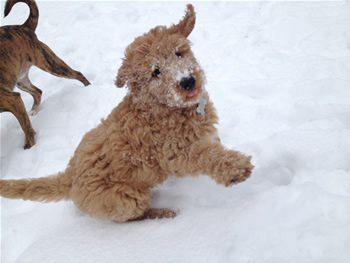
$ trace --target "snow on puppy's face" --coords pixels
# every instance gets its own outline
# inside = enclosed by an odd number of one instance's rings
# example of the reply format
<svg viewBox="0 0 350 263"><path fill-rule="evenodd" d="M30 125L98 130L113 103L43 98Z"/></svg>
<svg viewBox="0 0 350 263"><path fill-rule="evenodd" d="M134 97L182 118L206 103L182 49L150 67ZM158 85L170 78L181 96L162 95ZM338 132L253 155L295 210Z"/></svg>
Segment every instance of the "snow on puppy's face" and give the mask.
<svg viewBox="0 0 350 263"><path fill-rule="evenodd" d="M194 28L195 22L195 14L192 5L188 5L186 13L183 19L178 24L168 28L164 26L158 26L142 36L135 39L126 49L122 65L118 72L116 83L117 87L123 87L126 83L135 101L150 104L154 103L163 104L172 107L184 108L192 106L199 102L204 86L205 78L204 73L195 58L190 47L190 42L187 38Z"/></svg>

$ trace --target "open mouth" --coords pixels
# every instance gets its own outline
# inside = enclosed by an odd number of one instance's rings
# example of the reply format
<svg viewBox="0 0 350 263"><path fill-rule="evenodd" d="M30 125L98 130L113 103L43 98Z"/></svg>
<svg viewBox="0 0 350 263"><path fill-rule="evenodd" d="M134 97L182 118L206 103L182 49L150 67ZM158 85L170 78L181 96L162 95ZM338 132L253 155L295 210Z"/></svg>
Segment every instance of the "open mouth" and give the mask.
<svg viewBox="0 0 350 263"><path fill-rule="evenodd" d="M196 88L192 90L187 94L188 99L189 98L191 98L197 95L198 93L198 88Z"/></svg>

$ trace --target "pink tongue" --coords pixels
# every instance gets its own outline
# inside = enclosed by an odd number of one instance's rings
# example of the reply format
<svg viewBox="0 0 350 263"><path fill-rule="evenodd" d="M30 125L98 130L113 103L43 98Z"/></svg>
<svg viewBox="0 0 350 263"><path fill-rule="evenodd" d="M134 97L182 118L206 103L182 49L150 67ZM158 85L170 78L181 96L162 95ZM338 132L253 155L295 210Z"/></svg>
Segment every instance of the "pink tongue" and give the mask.
<svg viewBox="0 0 350 263"><path fill-rule="evenodd" d="M198 88L197 88L193 90L187 94L187 97L192 97L196 95L197 95L198 91Z"/></svg>

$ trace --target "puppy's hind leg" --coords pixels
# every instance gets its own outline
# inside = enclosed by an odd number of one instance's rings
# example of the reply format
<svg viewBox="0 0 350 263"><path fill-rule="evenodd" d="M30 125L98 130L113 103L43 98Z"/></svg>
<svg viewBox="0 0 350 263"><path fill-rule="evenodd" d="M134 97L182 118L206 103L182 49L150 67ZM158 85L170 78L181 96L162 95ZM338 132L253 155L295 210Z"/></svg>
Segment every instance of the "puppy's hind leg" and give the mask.
<svg viewBox="0 0 350 263"><path fill-rule="evenodd" d="M151 199L149 189L138 189L128 184L118 183L111 187L106 188L103 181L99 182L95 182L90 185L84 183L84 187L78 186L73 186L71 193L71 197L76 206L83 212L91 216L91 217L109 219L119 222L137 221L146 219L165 218L171 218L175 216L175 212L168 209L150 209Z"/></svg>
<svg viewBox="0 0 350 263"><path fill-rule="evenodd" d="M90 85L90 83L81 72L76 71L71 68L52 51L48 46L41 42L40 41L40 45L36 53L36 60L34 64L41 69L50 73L56 76L66 78L79 80L81 82L86 86Z"/></svg>
<svg viewBox="0 0 350 263"><path fill-rule="evenodd" d="M33 116L33 115L37 114L39 105L40 105L42 93L42 91L33 85L30 81L28 77L28 71L23 78L19 80L16 84L18 88L32 95L34 102L31 110L30 110L29 114Z"/></svg>
<svg viewBox="0 0 350 263"><path fill-rule="evenodd" d="M71 194L71 198L77 207L84 213L96 218L100 218L113 220L117 222L126 222L139 217L145 213L149 208L151 203L150 190L148 189L141 190L125 183L117 183L112 186L107 186L103 180L89 183L79 184L73 184Z"/></svg>
<svg viewBox="0 0 350 263"><path fill-rule="evenodd" d="M31 125L30 121L23 102L19 93L6 91L4 88L0 87L0 112L12 112L18 120L25 134L25 142L24 149L29 149L35 144L34 140L35 132Z"/></svg>

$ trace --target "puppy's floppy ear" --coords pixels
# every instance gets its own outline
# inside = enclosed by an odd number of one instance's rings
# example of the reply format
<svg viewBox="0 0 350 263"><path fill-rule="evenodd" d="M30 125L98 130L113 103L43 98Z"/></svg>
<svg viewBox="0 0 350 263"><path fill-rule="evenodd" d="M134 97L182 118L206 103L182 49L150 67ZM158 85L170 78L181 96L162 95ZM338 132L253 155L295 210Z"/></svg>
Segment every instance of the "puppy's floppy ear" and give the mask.
<svg viewBox="0 0 350 263"><path fill-rule="evenodd" d="M126 83L128 79L127 70L127 63L125 59L123 59L123 62L121 67L119 68L116 81L115 80L115 84L118 88L122 88Z"/></svg>
<svg viewBox="0 0 350 263"><path fill-rule="evenodd" d="M190 3L189 5L188 3L187 8L185 15L181 21L176 25L174 25L168 29L169 33L172 34L180 34L187 38L190 34L194 28L196 19L196 15L194 9L194 8Z"/></svg>

